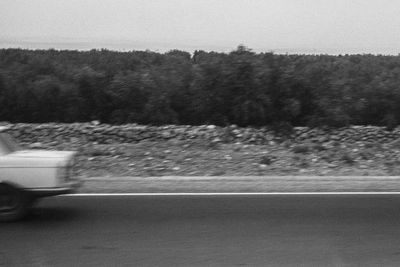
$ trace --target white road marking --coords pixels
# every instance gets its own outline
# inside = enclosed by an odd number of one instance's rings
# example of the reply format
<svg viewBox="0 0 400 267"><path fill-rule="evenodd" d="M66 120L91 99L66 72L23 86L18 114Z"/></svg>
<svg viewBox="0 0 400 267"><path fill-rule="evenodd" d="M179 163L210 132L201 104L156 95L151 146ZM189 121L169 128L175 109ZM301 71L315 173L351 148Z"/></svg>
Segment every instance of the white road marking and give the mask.
<svg viewBox="0 0 400 267"><path fill-rule="evenodd" d="M61 196L74 197L79 197L102 196L221 196L225 195L230 196L242 196L263 195L400 195L400 192L183 192L179 193L85 193L67 194Z"/></svg>

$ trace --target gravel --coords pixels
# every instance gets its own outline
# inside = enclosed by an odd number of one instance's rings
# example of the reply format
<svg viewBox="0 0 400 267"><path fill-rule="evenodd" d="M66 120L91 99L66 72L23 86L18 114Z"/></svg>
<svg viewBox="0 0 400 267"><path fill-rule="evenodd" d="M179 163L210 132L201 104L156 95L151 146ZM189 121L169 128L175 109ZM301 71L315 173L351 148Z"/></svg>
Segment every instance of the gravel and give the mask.
<svg viewBox="0 0 400 267"><path fill-rule="evenodd" d="M267 128L241 128L236 126L220 127L212 125L194 126L146 126L133 124L116 126L94 123L50 124L15 124L1 123L10 127L9 131L22 145L34 149L78 150L77 172L80 177L106 177L123 176L146 177L173 176L277 176L293 175L298 176L387 176L400 174L400 128L389 131L382 127L368 126L354 126L338 129L325 129L298 127L291 132L284 135Z"/></svg>

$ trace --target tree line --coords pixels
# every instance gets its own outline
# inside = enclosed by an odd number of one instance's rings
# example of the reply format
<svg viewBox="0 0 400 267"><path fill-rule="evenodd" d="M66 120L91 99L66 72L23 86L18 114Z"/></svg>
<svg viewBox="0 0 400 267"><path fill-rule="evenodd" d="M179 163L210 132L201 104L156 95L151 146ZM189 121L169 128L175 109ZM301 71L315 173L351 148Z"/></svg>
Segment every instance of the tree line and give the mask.
<svg viewBox="0 0 400 267"><path fill-rule="evenodd" d="M244 46L240 46L230 53L196 51L192 54L184 51L174 50L164 53L144 51L119 52L106 50L76 51L5 49L0 49L0 121L21 122L79 122L95 120L113 124L134 123L158 125L169 124L181 124L196 125L203 124L251 126L321 126L338 127L348 125L382 125L392 128L400 124L400 56L368 55L286 55L270 53L256 53Z"/></svg>

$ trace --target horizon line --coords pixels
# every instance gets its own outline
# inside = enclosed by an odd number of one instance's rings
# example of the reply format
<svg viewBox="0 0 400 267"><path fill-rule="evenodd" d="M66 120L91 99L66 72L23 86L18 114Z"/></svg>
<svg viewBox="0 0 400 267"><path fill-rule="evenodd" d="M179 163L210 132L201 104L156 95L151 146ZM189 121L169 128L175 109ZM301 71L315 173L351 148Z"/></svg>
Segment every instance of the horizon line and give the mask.
<svg viewBox="0 0 400 267"><path fill-rule="evenodd" d="M149 40L136 40L104 38L56 37L50 37L56 39L40 39L40 37L0 37L0 48L6 49L8 48L12 49L45 50L55 49L56 50L89 51L94 49L99 50L103 49L107 50L120 52L139 51L167 52L173 50L179 50L191 53L197 50L202 51L228 53L234 51L238 47L242 45L256 53L292 54L303 55L360 55L364 54L381 55L400 55L400 50L396 47L353 47L333 46L321 48L298 46L289 47L284 45L280 48L275 46L271 48L261 46L253 47L244 43L240 43L236 45L231 45L207 44L203 42L198 44L179 42L175 43Z"/></svg>

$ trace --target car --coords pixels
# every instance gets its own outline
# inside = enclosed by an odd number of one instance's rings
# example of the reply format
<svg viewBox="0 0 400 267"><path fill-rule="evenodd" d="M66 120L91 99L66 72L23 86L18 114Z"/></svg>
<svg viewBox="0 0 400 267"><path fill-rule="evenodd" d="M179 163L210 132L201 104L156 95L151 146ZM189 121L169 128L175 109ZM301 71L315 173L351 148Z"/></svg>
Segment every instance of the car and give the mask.
<svg viewBox="0 0 400 267"><path fill-rule="evenodd" d="M75 192L81 184L80 180L76 178L74 167L74 163L76 159L76 151L52 151L46 150L24 149L8 134L6 127L0 126L0 222L19 220L24 217L29 209L40 198Z"/></svg>

